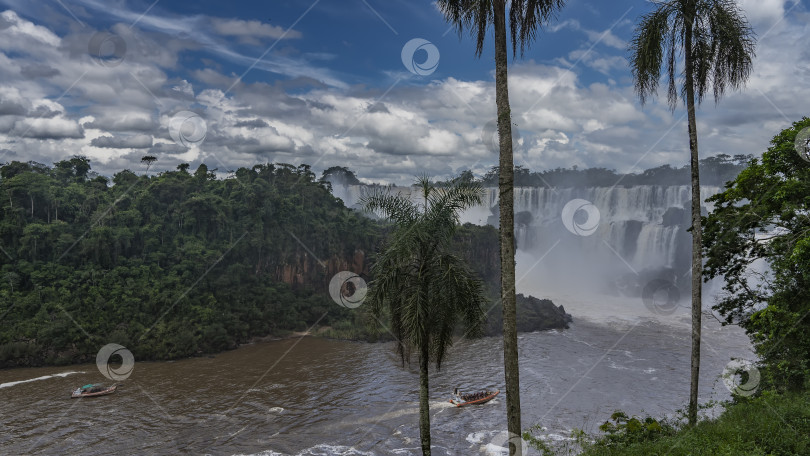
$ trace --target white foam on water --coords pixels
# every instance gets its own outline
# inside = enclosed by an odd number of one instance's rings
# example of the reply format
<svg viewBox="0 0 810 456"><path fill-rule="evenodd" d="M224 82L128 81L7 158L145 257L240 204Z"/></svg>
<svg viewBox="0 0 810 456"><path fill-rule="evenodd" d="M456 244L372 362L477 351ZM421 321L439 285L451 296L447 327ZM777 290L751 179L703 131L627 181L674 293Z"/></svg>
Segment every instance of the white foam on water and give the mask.
<svg viewBox="0 0 810 456"><path fill-rule="evenodd" d="M456 406L448 401L437 401L433 402L430 402L429 406L431 410L432 409L440 409L451 408L455 408Z"/></svg>
<svg viewBox="0 0 810 456"><path fill-rule="evenodd" d="M573 437L555 433L551 433L544 436L542 437L547 440L558 441L556 442L565 441L573 441L574 439Z"/></svg>
<svg viewBox="0 0 810 456"><path fill-rule="evenodd" d="M80 371L70 371L68 372L64 372L30 379L11 382L4 383L0 384L0 388L5 388L21 384L37 381L45 380L58 377L62 377L63 378L73 374L82 374L86 372Z"/></svg>
<svg viewBox="0 0 810 456"><path fill-rule="evenodd" d="M488 456L509 456L509 449L492 443L488 443L483 449L484 453Z"/></svg>
<svg viewBox="0 0 810 456"><path fill-rule="evenodd" d="M474 432L472 433L467 435L466 440L468 442L472 444L476 444L480 443L486 438L488 434L485 432Z"/></svg>
<svg viewBox="0 0 810 456"><path fill-rule="evenodd" d="M375 453L358 450L353 447L323 444L319 444L309 448L308 448L298 453L294 456L377 456ZM237 454L232 456L292 456L271 450L266 450L259 453L247 454Z"/></svg>
<svg viewBox="0 0 810 456"><path fill-rule="evenodd" d="M479 454L483 454L489 456L509 456L508 441L508 435L507 431L490 430L488 431L480 431L471 433L466 436L465 440L471 444L475 445L479 445ZM523 452L524 455L529 454L529 448L526 442L522 442Z"/></svg>

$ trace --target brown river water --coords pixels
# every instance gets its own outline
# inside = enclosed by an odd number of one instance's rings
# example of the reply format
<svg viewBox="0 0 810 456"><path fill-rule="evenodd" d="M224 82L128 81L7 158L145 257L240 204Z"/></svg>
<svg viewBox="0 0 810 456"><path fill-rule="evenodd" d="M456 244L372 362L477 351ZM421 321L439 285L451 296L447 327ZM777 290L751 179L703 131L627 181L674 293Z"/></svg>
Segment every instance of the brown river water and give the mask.
<svg viewBox="0 0 810 456"><path fill-rule="evenodd" d="M115 394L98 398L70 399L70 391L80 385L105 381L95 365L0 370L0 454L106 455L110 454L279 455L419 455L418 420L418 373L414 367L402 368L390 344L368 344L306 337L248 345L213 356L171 362L136 362L134 371ZM573 427L594 431L617 408L633 414L671 415L684 406L688 398L689 342L688 314L675 314L671 321L648 319L579 319L575 302L565 307L576 319L569 330L520 334L521 396L524 428L540 423L550 439L563 439ZM456 343L441 370L431 374L431 410L432 438L435 455L465 455L502 454L505 438L505 406L503 394L488 404L457 409L446 401L455 386L467 391L486 388L503 389L502 348L499 337ZM728 390L719 378L731 356L752 359L750 344L738 328L721 328L717 322L707 318L701 375L701 401L729 398Z"/></svg>

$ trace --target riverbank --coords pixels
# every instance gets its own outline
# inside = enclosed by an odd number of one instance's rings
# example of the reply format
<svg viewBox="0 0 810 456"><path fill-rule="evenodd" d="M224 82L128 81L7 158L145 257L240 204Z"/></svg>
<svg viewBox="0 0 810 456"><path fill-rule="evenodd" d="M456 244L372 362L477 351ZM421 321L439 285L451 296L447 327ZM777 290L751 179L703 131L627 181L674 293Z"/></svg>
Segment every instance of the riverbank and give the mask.
<svg viewBox="0 0 810 456"><path fill-rule="evenodd" d="M127 338L108 340L130 349L139 361L166 361L208 356L237 348L242 345L306 336L312 336L338 340L357 341L373 343L394 341L393 335L381 324L381 320L374 317L363 307L349 317L332 319L326 324L319 326L298 325L302 330L276 329L270 334L252 336L244 339L235 335L223 334L230 342L213 345L216 349L191 351L172 346L170 340L149 341L152 347L156 345L161 349L139 351L139 345L129 343ZM29 340L0 345L0 369L73 365L95 362L97 351L80 350L75 346L63 351L44 350L36 340ZM562 306L555 305L551 300L517 294L518 314L518 333L557 329L567 329L573 318ZM502 308L496 304L490 308L483 325L483 336L496 336L502 333ZM93 344L86 344L93 350L100 348ZM213 326L200 329L204 333Z"/></svg>
<svg viewBox="0 0 810 456"><path fill-rule="evenodd" d="M541 440L534 440L533 446L547 456L581 452L579 456L641 456L658 455L681 456L746 455L810 455L810 391L803 392L778 394L773 392L765 392L759 397L751 399L743 398L739 402L728 405L722 414L715 419L702 421L692 428L665 420L660 422L651 418L630 417L621 419L601 428L606 433L590 442L585 434L574 432L577 436L565 443L550 448Z"/></svg>

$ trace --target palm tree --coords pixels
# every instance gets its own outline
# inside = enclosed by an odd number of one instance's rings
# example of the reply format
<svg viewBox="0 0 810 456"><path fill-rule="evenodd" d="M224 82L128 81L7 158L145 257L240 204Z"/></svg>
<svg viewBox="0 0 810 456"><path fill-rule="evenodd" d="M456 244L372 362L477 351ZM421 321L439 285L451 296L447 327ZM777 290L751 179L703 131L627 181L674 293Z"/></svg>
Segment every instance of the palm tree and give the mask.
<svg viewBox="0 0 810 456"><path fill-rule="evenodd" d="M409 361L412 349L418 352L420 376L420 434L423 455L430 455L430 432L428 367L432 360L438 369L452 340L453 331L460 320L470 332L480 333L480 325L483 320L483 286L461 259L449 251L450 242L459 222L459 212L482 202L482 190L476 183L458 182L446 188L434 188L425 176L416 181L421 190L422 204L416 204L407 196L391 194L389 190L379 189L364 197L361 202L367 211L379 213L393 221L394 229L384 250L380 253L371 270L374 279L369 285L368 301L377 318L385 312L390 314L391 331L398 341L398 350L403 362Z"/></svg>
<svg viewBox="0 0 810 456"><path fill-rule="evenodd" d="M510 436L522 436L519 389L518 355L516 321L514 211L514 178L511 121L511 111L508 94L507 69L508 58L506 21L507 11L507 0L436 0L447 21L456 26L460 36L466 28L476 40L476 56L481 57L488 27L491 23L494 29L496 98L499 142L499 184L501 295L503 310L504 363L508 430ZM522 55L527 47L536 37L537 30L554 17L555 12L564 6L565 0L510 0L508 13L513 57L517 54L518 44ZM521 445L510 440L510 455L521 455Z"/></svg>
<svg viewBox="0 0 810 456"><path fill-rule="evenodd" d="M697 422L697 409L700 356L702 301L701 295L702 275L699 160L695 110L695 103L700 104L711 87L716 103L728 87L736 90L743 86L751 73L755 47L754 33L734 0L678 0L656 1L654 10L643 16L636 28L631 46L631 66L637 92L643 105L648 97L656 95L662 68L665 64L668 81L668 102L673 112L678 104L679 97L677 84L682 83L680 94L687 106L689 143L691 156L692 268L692 341L690 398L688 415L690 426ZM676 78L677 57L680 53L684 56L683 79Z"/></svg>

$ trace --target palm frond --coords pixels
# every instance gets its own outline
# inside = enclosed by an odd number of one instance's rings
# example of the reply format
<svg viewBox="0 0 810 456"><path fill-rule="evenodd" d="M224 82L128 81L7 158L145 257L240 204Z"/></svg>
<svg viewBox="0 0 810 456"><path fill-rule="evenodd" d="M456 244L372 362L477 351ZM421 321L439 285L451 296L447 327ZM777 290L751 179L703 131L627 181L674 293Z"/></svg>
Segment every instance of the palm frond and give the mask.
<svg viewBox="0 0 810 456"><path fill-rule="evenodd" d="M531 43L535 40L538 29L555 18L555 13L563 8L566 0L524 0L522 1L512 1L510 8L510 27L513 49L513 54L517 55L517 48L519 44L522 57Z"/></svg>
<svg viewBox="0 0 810 456"><path fill-rule="evenodd" d="M448 252L450 241L458 223L459 212L482 201L482 190L476 183L458 182L446 188L433 188L427 176L417 179L417 185L426 197L425 210L421 211L409 198L382 193L373 194L364 199L364 208L397 215L393 219L396 225L382 251L375 259L370 272L374 278L369 284L368 302L374 315L381 316L387 309L391 320L391 331L399 341L397 349L403 363L410 361L410 351L417 347L427 347L432 359L440 366L446 350L452 343L452 332L460 321L474 333L482 318L483 286L463 261Z"/></svg>
<svg viewBox="0 0 810 456"><path fill-rule="evenodd" d="M447 22L451 23L456 29L460 37L463 35L465 29L469 31L470 35L476 40L476 55L480 57L482 52L488 26L494 21L494 4L493 0L437 0L437 5L439 9L443 14Z"/></svg>
<svg viewBox="0 0 810 456"><path fill-rule="evenodd" d="M483 190L479 184L471 182L457 182L451 187L436 189L429 198L429 212L425 216L430 221L436 242L443 244L449 242L459 223L460 212L483 202Z"/></svg>
<svg viewBox="0 0 810 456"><path fill-rule="evenodd" d="M674 74L675 46L672 46L676 38L676 30L670 28L669 20L674 10L668 3L660 3L655 10L644 15L637 26L630 46L631 58L631 69L635 84L635 89L643 105L649 96L655 95L658 87L665 52L668 52L667 59L667 68L670 73L670 80L674 80Z"/></svg>
<svg viewBox="0 0 810 456"><path fill-rule="evenodd" d="M360 203L367 212L376 213L385 217L391 219L400 224L406 224L411 223L418 218L418 212L417 208L410 199L406 196L398 194L392 194L390 188L374 188L365 195L361 197Z"/></svg>
<svg viewBox="0 0 810 456"><path fill-rule="evenodd" d="M722 97L727 87L737 90L748 80L753 68L753 60L756 52L755 33L749 24L742 11L734 1L728 0L715 0L708 16L709 27L711 35L714 39L712 43L711 52L713 67L712 81L713 93L716 103Z"/></svg>
<svg viewBox="0 0 810 456"><path fill-rule="evenodd" d="M460 319L470 335L476 335L480 333L481 324L485 315L482 309L484 303L482 283L462 260L452 253L447 252L433 258L431 270L436 274L432 278L431 283L438 295L435 299L442 304L437 306L432 317L437 329L432 350L437 366L440 367L446 351L452 344L452 334L457 324Z"/></svg>
<svg viewBox="0 0 810 456"><path fill-rule="evenodd" d="M643 15L636 28L630 48L631 54L631 67L637 93L642 104L657 91L662 65L665 65L668 82L667 99L673 111L681 98L686 96L685 87L681 86L680 96L677 69L677 56L682 53L691 59L696 101L700 104L707 94L712 92L717 103L728 88L739 89L749 77L752 70L755 53L755 35L742 11L734 0L671 0L653 2L657 7L651 12ZM685 34L687 23L691 24L691 49L685 50Z"/></svg>
<svg viewBox="0 0 810 456"><path fill-rule="evenodd" d="M556 12L563 8L566 0L514 0L508 2L510 35L513 49L513 55L517 55L518 46L522 55L536 37L537 31L554 18ZM494 22L494 11L498 6L496 0L437 0L437 5L447 21L455 27L460 37L466 29L476 41L476 55L480 57L482 52L487 32L488 26Z"/></svg>

